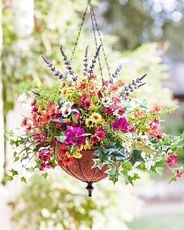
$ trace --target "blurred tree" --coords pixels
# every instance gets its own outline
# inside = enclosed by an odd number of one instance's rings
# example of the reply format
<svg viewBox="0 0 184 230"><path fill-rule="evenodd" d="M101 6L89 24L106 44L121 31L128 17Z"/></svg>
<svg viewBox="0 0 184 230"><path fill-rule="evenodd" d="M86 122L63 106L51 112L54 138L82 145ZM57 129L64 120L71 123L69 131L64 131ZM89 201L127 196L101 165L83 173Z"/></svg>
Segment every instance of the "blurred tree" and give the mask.
<svg viewBox="0 0 184 230"><path fill-rule="evenodd" d="M111 32L119 37L118 49L133 49L143 43L141 42L156 41L161 41L170 40L170 47L169 52L172 56L173 59L183 59L183 55L182 53L184 44L182 39L184 31L184 4L183 0L143 0L139 1L133 0L120 0L116 1L112 0L100 0L99 13L103 12L104 17L109 26L103 27L106 31Z"/></svg>
<svg viewBox="0 0 184 230"><path fill-rule="evenodd" d="M105 226L106 230L116 229L117 230L128 230L126 224L131 221L138 212L142 204L142 203L136 196L136 192L134 188L126 187L121 184L114 186L111 182L104 181L98 184L98 189L95 196L92 199L81 193L83 184L63 173L62 178L62 183L60 180L60 171L55 170L55 172L49 175L48 184L41 176L34 176L31 180L28 186L24 187L19 195L9 203L14 210L14 214L12 219L14 223L13 229L30 230L35 229L46 230L50 229L55 230L85 230L101 230Z"/></svg>

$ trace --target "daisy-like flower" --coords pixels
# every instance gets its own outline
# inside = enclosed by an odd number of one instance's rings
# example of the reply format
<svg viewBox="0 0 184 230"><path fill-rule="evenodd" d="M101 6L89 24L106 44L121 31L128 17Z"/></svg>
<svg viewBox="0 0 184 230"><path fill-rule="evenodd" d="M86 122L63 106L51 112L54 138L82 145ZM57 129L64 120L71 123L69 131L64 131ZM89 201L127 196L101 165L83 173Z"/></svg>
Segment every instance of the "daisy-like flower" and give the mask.
<svg viewBox="0 0 184 230"><path fill-rule="evenodd" d="M71 114L72 110L71 108L63 107L62 106L61 111L63 117L67 117Z"/></svg>

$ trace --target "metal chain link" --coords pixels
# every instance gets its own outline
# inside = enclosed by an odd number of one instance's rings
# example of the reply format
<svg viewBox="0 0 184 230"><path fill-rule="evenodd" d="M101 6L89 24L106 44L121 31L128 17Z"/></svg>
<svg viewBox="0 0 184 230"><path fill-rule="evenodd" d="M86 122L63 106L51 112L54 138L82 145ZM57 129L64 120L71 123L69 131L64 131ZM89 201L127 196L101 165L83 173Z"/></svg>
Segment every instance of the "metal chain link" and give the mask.
<svg viewBox="0 0 184 230"><path fill-rule="evenodd" d="M81 33L83 27L87 12L89 5L90 7L91 1L92 0L88 0L86 6L82 19L81 24L80 24L76 40L73 48L70 60L70 62L72 62L74 55L78 45L79 40Z"/></svg>
<svg viewBox="0 0 184 230"><path fill-rule="evenodd" d="M110 68L108 62L108 61L105 50L103 43L102 37L100 31L97 21L92 2L92 0L87 0L86 8L85 9L82 19L81 24L80 24L77 36L72 52L70 60L71 63L72 61L77 48L81 33L84 23L87 14L88 8L89 6L90 8L90 13L92 24L93 31L95 42L96 48L98 48L98 43L97 36L99 37L100 43L100 44L102 47L103 54L105 62L108 72L108 73L111 78ZM102 81L103 80L102 65L100 59L100 57L98 57L99 69L100 67L100 73L102 77ZM97 33L97 35L95 34Z"/></svg>
<svg viewBox="0 0 184 230"><path fill-rule="evenodd" d="M110 67L109 66L108 61L105 50L103 43L102 36L100 32L100 31L97 21L95 13L94 8L91 2L90 3L90 8L92 12L96 28L100 41L100 45L102 46L103 53L106 66L108 71L109 77L111 77Z"/></svg>
<svg viewBox="0 0 184 230"><path fill-rule="evenodd" d="M92 4L90 4L90 13L92 25L93 32L96 48L97 50L98 48L98 42L96 34L95 25L95 24L92 11ZM98 61L100 72L102 79L103 79L102 65L100 59L99 55L98 57Z"/></svg>

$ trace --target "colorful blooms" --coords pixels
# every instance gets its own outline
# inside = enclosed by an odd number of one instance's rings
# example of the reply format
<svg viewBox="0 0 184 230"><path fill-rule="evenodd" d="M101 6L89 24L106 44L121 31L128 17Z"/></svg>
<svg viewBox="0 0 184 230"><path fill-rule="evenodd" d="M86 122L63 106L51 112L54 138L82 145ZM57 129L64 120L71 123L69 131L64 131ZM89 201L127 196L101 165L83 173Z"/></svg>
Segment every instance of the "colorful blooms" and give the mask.
<svg viewBox="0 0 184 230"><path fill-rule="evenodd" d="M149 106L143 101L139 102L137 98L126 96L132 86L133 82L127 86L124 82L120 80L104 81L101 87L99 81L94 77L78 80L75 85L69 81L63 83L55 89L43 88L38 88L39 94L44 96L35 95L31 103L31 117L24 117L21 123L24 133L20 140L11 143L21 143L23 148L30 145L29 151L34 153L34 167L41 171L45 171L58 166L63 167L72 165L75 159L79 159L83 157L84 151L94 149L99 165L108 164L110 178L117 182L116 175L124 173L122 169L128 161L130 170L127 173L126 178L131 178L132 169L136 167L149 171L157 171L157 166L164 165L166 162L176 177L182 177L184 168L177 168L180 159L170 146L173 140L160 130L160 119L159 115L164 109L159 105ZM22 159L27 154L23 151ZM177 149L177 144L173 145L175 150ZM111 171L116 174L110 175Z"/></svg>
<svg viewBox="0 0 184 230"><path fill-rule="evenodd" d="M129 124L125 118L119 118L121 119L117 119L112 125L113 130L115 131L119 131L119 130L123 132L123 133L127 133L128 131Z"/></svg>
<svg viewBox="0 0 184 230"><path fill-rule="evenodd" d="M73 145L80 146L84 144L85 144L86 138L84 135L85 134L85 130L82 128L69 128L71 129L67 129L65 133L66 135L66 139L64 140L65 144L69 145Z"/></svg>

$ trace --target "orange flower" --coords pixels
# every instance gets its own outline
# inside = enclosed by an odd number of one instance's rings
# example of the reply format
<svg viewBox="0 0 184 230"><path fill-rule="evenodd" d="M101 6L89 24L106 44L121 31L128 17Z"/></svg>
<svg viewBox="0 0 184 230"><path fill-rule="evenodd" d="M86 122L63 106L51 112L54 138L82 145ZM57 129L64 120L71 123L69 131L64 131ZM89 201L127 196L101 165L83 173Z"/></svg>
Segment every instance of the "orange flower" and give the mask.
<svg viewBox="0 0 184 230"><path fill-rule="evenodd" d="M110 92L116 92L118 90L118 86L116 85L110 85Z"/></svg>
<svg viewBox="0 0 184 230"><path fill-rule="evenodd" d="M161 110L161 106L159 105L154 105L153 108L151 108L150 112L153 113L159 112Z"/></svg>
<svg viewBox="0 0 184 230"><path fill-rule="evenodd" d="M152 129L148 131L148 135L151 139L152 138L156 137L159 141L162 140L163 134L161 131L157 130L154 130Z"/></svg>
<svg viewBox="0 0 184 230"><path fill-rule="evenodd" d="M134 113L134 117L137 118L142 118L144 116L144 112L142 111L135 111Z"/></svg>
<svg viewBox="0 0 184 230"><path fill-rule="evenodd" d="M118 80L118 85L120 86L124 86L125 84L123 80Z"/></svg>

